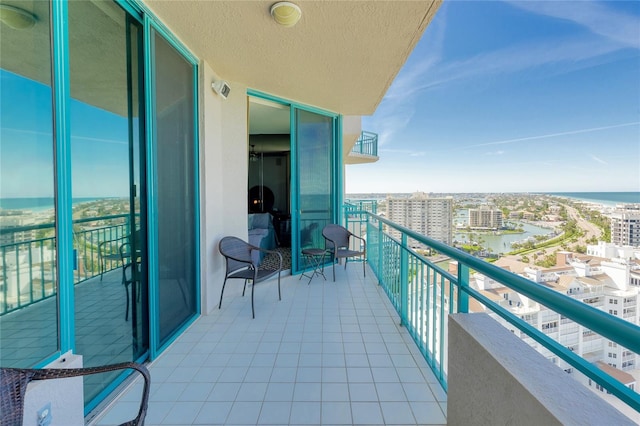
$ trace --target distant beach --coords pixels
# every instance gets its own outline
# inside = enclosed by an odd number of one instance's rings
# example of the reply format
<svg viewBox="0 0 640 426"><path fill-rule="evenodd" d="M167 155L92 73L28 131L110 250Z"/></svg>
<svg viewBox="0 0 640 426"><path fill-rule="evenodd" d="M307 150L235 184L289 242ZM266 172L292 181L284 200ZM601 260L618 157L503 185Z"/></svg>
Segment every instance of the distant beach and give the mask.
<svg viewBox="0 0 640 426"><path fill-rule="evenodd" d="M611 206L623 203L640 203L640 192L555 192L551 193L544 193L547 195L563 197Z"/></svg>

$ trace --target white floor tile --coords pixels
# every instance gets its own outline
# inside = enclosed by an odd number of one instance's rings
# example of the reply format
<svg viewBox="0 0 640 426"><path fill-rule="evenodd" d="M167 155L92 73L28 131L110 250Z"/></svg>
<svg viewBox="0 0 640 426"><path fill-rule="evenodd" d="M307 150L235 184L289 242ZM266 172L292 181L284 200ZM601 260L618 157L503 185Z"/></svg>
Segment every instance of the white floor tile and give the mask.
<svg viewBox="0 0 640 426"><path fill-rule="evenodd" d="M261 412L258 420L258 424L263 425L275 425L273 424L282 425L289 424L289 420L291 409L291 402L277 402L267 401L263 403Z"/></svg>
<svg viewBox="0 0 640 426"><path fill-rule="evenodd" d="M340 268L338 282L302 284L294 277L283 279L283 302L267 292L256 292L257 320L251 320L250 307L237 289L229 294L222 309L199 319L166 351L150 366L152 389L146 424L165 426L183 424L206 425L262 425L266 424L297 425L319 424L336 425L369 424L446 424L446 395L405 329L398 326L398 317L383 291L372 279L363 280L360 269L348 267L346 272ZM138 407L140 385L132 392L128 392L95 424L101 426L127 420L124 415Z"/></svg>
<svg viewBox="0 0 640 426"><path fill-rule="evenodd" d="M351 405L353 421L354 424L366 424L373 425L384 424L382 413L378 402L352 402Z"/></svg>
<svg viewBox="0 0 640 426"><path fill-rule="evenodd" d="M347 402L323 402L322 405L321 418L322 424L329 425L348 425L352 424L351 408L351 404Z"/></svg>

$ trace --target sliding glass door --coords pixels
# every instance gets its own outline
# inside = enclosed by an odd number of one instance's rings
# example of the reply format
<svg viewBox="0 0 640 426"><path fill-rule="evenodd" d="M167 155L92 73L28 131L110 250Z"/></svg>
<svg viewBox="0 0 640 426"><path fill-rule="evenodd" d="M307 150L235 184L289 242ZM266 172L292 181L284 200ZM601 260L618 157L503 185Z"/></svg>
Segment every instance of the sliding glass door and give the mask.
<svg viewBox="0 0 640 426"><path fill-rule="evenodd" d="M146 223L145 216L144 141L141 131L144 114L142 89L139 78L142 72L142 24L131 19L123 9L112 1L69 2L69 54L71 161L74 279L75 352L83 355L84 366L92 366L137 360L148 350L147 286L145 236ZM117 374L102 374L85 379L85 400L89 402L108 386Z"/></svg>
<svg viewBox="0 0 640 426"><path fill-rule="evenodd" d="M325 225L336 222L338 213L337 197L340 168L336 160L337 145L336 140L336 133L337 117L296 108L294 109L295 127L294 150L295 154L294 169L294 179L296 191L292 194L293 202L296 212L293 216L293 241L292 264L293 272L299 272L306 266L301 252L304 248L313 247L324 248L324 240L322 236L322 230Z"/></svg>
<svg viewBox="0 0 640 426"><path fill-rule="evenodd" d="M178 330L198 313L197 209L197 194L194 91L195 79L195 66L182 55L160 34L154 30L151 35L155 59L154 70L155 79L154 86L153 139L155 179L155 187L153 191L155 215L152 230L157 237L154 251L157 261L157 268L154 272L157 288L155 307L156 313L157 346L161 347L168 343Z"/></svg>

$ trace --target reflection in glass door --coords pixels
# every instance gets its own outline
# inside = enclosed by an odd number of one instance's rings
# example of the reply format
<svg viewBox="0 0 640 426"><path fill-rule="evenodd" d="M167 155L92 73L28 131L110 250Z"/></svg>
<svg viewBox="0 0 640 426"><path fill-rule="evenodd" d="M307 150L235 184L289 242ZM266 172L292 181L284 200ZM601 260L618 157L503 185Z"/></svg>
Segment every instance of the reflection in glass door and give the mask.
<svg viewBox="0 0 640 426"><path fill-rule="evenodd" d="M38 27L25 31L0 23L0 306L0 366L5 367L32 367L59 350L58 339L58 283L56 271L57 254L56 245L54 154L51 67L49 2L31 2L15 5L39 17Z"/></svg>
<svg viewBox="0 0 640 426"><path fill-rule="evenodd" d="M73 215L75 321L75 352L83 356L85 367L139 359L148 349L145 230L145 194L141 121L144 116L139 78L142 71L142 26L128 17L116 3L110 1L68 2L69 27L71 163ZM114 375L93 375L85 379L85 401L90 402L113 380Z"/></svg>
<svg viewBox="0 0 640 426"><path fill-rule="evenodd" d="M336 208L334 198L335 176L333 159L335 131L335 118L295 108L295 145L296 165L294 178L297 182L297 192L293 194L297 211L294 228L297 232L292 254L293 260L293 272L300 272L304 267L304 260L301 254L301 250L308 247L324 247L324 240L322 236L322 230L324 226L335 221L336 217Z"/></svg>

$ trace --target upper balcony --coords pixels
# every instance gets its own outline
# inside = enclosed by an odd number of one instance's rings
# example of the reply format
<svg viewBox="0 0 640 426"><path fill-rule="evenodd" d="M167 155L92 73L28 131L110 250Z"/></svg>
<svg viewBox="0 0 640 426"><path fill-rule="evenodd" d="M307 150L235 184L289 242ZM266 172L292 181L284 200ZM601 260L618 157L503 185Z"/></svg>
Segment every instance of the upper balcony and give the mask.
<svg viewBox="0 0 640 426"><path fill-rule="evenodd" d="M372 132L362 131L349 153L345 161L346 164L357 164L370 163L378 161L378 135Z"/></svg>

